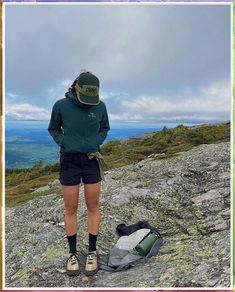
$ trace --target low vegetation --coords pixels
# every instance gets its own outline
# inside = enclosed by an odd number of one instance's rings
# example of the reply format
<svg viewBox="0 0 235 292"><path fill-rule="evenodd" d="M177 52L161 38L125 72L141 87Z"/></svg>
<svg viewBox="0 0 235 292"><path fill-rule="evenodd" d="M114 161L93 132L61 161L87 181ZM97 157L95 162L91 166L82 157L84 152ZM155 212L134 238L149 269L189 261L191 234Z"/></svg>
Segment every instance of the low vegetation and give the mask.
<svg viewBox="0 0 235 292"><path fill-rule="evenodd" d="M113 168L123 166L127 164L134 163L144 159L151 155L157 159L164 159L169 158L178 153L189 150L192 148L201 144L207 144L224 142L230 140L230 123L223 123L225 124L213 125L209 125L189 127L180 125L172 129L167 129L165 126L162 131L154 133L150 135L143 136L143 139L130 139L123 142L122 140L112 141L104 145L101 151L105 158L110 168Z"/></svg>
<svg viewBox="0 0 235 292"><path fill-rule="evenodd" d="M45 166L43 164L40 160L39 162L35 164L32 168L20 169L6 169L5 174L5 202L7 206L14 206L27 201L34 198L34 197L38 196L38 193L33 193L34 190L42 186L44 186L58 177L59 165L57 164L49 164ZM51 191L43 193L48 195Z"/></svg>
<svg viewBox="0 0 235 292"><path fill-rule="evenodd" d="M165 159L173 156L180 152L186 151L201 144L221 143L220 142L230 141L230 123L223 123L225 124L199 126L189 127L180 125L172 129L167 129L165 126L161 131L133 138L128 139L111 141L107 143L102 147L101 151L110 169L111 169L137 162L150 156L156 159ZM38 195L37 193L32 193L34 189L44 186L58 177L59 166L58 163L45 165L40 161L31 168L21 169L6 169L5 176L5 190L6 206L14 206L29 200ZM49 191L45 194L51 193Z"/></svg>

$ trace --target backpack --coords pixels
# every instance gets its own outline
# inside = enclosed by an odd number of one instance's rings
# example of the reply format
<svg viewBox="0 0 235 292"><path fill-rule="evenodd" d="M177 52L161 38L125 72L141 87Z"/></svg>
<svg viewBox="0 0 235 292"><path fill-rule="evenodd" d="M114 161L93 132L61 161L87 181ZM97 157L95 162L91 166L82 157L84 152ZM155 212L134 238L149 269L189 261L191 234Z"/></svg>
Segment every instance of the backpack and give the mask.
<svg viewBox="0 0 235 292"><path fill-rule="evenodd" d="M138 223L127 226L122 223L117 226L116 231L120 237L117 242L112 248L108 254L99 256L99 268L109 272L115 272L127 269L136 265L145 263L149 258L157 254L160 248L163 243L162 237L160 233L146 221L139 221ZM139 242L143 241L149 234L156 234L157 240L153 244L151 248L148 253L144 256L139 254L136 248Z"/></svg>

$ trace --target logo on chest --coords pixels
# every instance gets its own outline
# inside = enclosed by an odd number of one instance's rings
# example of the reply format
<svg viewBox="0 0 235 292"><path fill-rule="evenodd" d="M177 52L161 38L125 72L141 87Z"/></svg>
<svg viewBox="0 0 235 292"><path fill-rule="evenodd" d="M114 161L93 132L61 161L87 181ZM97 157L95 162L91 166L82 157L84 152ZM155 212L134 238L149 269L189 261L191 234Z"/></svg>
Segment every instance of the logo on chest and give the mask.
<svg viewBox="0 0 235 292"><path fill-rule="evenodd" d="M96 118L96 115L92 112L91 111L88 115L88 117L92 118Z"/></svg>

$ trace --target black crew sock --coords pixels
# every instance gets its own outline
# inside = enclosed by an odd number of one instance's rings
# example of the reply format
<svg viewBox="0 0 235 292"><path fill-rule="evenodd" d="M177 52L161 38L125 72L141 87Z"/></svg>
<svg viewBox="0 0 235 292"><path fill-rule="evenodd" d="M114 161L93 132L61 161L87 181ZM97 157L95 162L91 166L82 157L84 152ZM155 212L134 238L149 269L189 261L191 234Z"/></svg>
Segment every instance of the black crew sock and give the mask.
<svg viewBox="0 0 235 292"><path fill-rule="evenodd" d="M69 247L69 253L77 253L76 244L76 240L77 234L75 234L71 236L67 236Z"/></svg>
<svg viewBox="0 0 235 292"><path fill-rule="evenodd" d="M90 233L89 234L89 245L88 252L91 252L96 250L96 243L98 235L94 235Z"/></svg>

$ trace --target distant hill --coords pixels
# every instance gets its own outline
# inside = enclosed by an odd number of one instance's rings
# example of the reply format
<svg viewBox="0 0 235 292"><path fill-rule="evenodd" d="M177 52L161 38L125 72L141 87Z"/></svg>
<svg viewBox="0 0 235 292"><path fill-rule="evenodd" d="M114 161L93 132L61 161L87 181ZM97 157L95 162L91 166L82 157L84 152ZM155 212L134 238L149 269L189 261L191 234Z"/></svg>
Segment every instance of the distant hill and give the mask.
<svg viewBox="0 0 235 292"><path fill-rule="evenodd" d="M110 169L132 164L147 158L152 158L158 160L167 159L178 155L182 152L187 151L202 144L215 144L230 141L230 122L213 125L192 126L191 127L180 125L172 129L168 129L165 127L160 131L142 135L125 139L110 141L103 146L101 151ZM43 186L58 177L59 166L58 163L52 163L45 166L40 162L38 162L33 167L24 169L6 169L6 204L9 206L14 206L18 204L29 200L38 195L31 191L41 186ZM44 194L50 194L50 190Z"/></svg>
<svg viewBox="0 0 235 292"><path fill-rule="evenodd" d="M190 126L192 127L180 125L172 129L167 129L165 126L162 131L142 135L126 139L108 142L102 149L101 153L103 154L107 162L111 168L122 166L140 161L150 156L159 159L165 159L173 156L180 152L189 150L196 146L203 144L210 144L230 141L230 122L225 123L215 124L208 125Z"/></svg>

